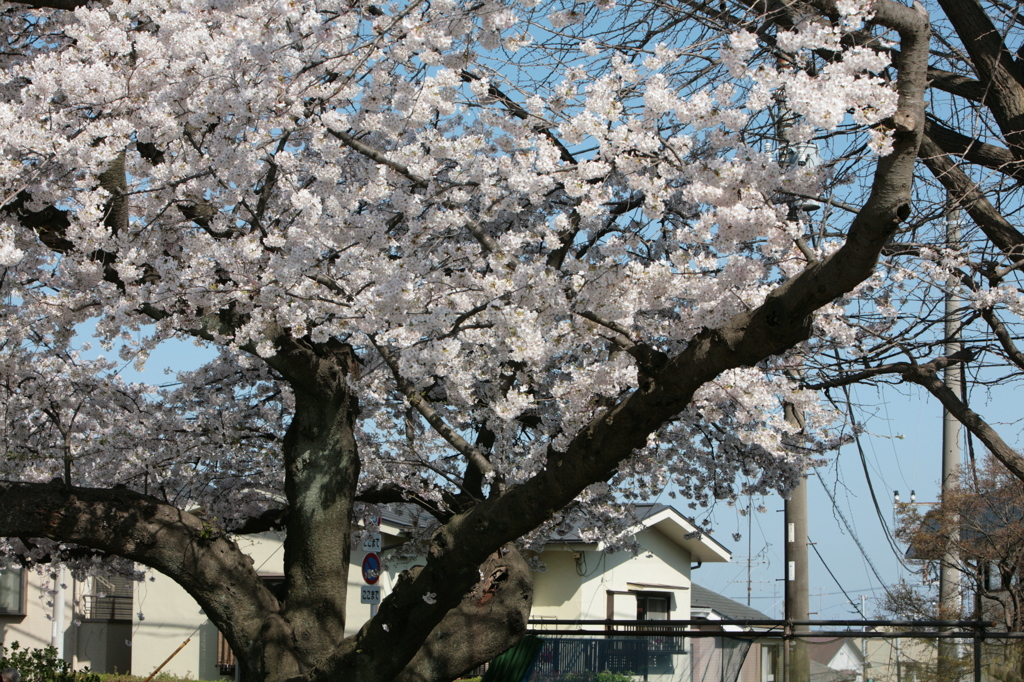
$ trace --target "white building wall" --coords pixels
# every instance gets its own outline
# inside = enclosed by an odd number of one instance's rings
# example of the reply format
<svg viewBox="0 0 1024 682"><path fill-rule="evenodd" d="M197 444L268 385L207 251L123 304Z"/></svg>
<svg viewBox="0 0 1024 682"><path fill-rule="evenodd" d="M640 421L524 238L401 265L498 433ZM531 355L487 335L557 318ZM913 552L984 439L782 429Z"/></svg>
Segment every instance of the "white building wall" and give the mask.
<svg viewBox="0 0 1024 682"><path fill-rule="evenodd" d="M156 571L151 571L149 579L137 587L135 593L135 620L132 641L132 672L138 675L148 675L186 640L191 640L161 671L192 679L212 680L223 679L217 667L217 630L187 592L168 577ZM262 576L283 576L283 536L277 532L237 538L241 550L253 558L255 567ZM347 600L346 635L354 634L370 616L370 605L360 603L360 589L363 584L361 566L365 553L356 548L352 551ZM383 553L386 571L379 581L384 597L393 589L399 573L409 567L410 562L388 562L388 553ZM401 542L394 536L384 535L384 547ZM137 620L141 611L143 619Z"/></svg>
<svg viewBox="0 0 1024 682"><path fill-rule="evenodd" d="M607 617L607 591L618 593L647 591L671 594L669 617L673 619L688 619L690 611L690 574L691 556L687 551L655 529L648 529L638 533L638 541L643 550L635 556L628 552L606 553L602 551L587 552L588 571L582 587L582 611L584 619L602 619ZM636 620L636 598L626 594L614 594L614 619Z"/></svg>
<svg viewBox="0 0 1024 682"><path fill-rule="evenodd" d="M0 614L0 643L9 649L13 642L17 642L21 648L43 648L51 644L53 617L55 612L54 605L57 596L51 592L55 582L46 571L41 574L32 569L23 569L26 575L25 615L7 614ZM64 611L64 618L58 629L60 639L69 641L73 634L70 630L74 616L73 600L75 591L73 582L69 577L64 581L66 586L63 591ZM66 650L71 651L72 642L67 642Z"/></svg>

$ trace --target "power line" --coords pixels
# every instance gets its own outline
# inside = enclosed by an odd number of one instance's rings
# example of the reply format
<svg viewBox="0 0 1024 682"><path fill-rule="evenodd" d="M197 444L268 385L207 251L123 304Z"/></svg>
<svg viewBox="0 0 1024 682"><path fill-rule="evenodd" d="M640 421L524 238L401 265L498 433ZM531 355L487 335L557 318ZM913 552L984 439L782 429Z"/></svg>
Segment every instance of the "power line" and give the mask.
<svg viewBox="0 0 1024 682"><path fill-rule="evenodd" d="M850 603L854 605L855 610L866 620L867 618L860 608L853 600L840 583L838 579L827 564L818 550L815 543L811 542L808 536L808 545L812 548L827 571L842 593Z"/></svg>
<svg viewBox="0 0 1024 682"><path fill-rule="evenodd" d="M861 543L857 534L839 507L834 497L822 478L819 471L815 468L814 471L818 479L830 500L834 510L837 514L853 540L884 591L889 595L889 591L878 570L870 559Z"/></svg>
<svg viewBox="0 0 1024 682"><path fill-rule="evenodd" d="M904 568L908 568L903 558L902 553L896 544L883 514L876 495L874 489L861 440L856 428L853 428L854 440L859 456L872 502L888 543L897 559ZM850 418L851 425L855 425L855 419L848 387L844 386L842 388L846 400L847 412ZM858 546L879 580L884 585L877 571L858 541Z"/></svg>

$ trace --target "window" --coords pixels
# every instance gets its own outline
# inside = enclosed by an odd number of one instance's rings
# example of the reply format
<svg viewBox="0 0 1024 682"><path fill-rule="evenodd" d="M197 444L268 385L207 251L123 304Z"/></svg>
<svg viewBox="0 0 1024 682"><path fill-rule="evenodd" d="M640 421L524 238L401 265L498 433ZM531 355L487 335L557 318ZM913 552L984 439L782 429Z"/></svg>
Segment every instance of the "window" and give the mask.
<svg viewBox="0 0 1024 682"><path fill-rule="evenodd" d="M222 633L218 630L217 653L217 665L221 675L232 675L235 673L236 661L234 654Z"/></svg>
<svg viewBox="0 0 1024 682"><path fill-rule="evenodd" d="M637 620L668 620L669 616L671 600L671 595L662 593L641 593L637 595Z"/></svg>
<svg viewBox="0 0 1024 682"><path fill-rule="evenodd" d="M0 615L25 615L26 574L22 568L0 569Z"/></svg>
<svg viewBox="0 0 1024 682"><path fill-rule="evenodd" d="M983 576L984 590L989 592L1003 590L1002 577L999 568L998 562L992 561L986 563L983 567L982 572Z"/></svg>
<svg viewBox="0 0 1024 682"><path fill-rule="evenodd" d="M90 592L84 596L84 617L88 620L119 621L132 621L133 591L133 581L123 576L115 576L105 577L97 576L92 579L92 584Z"/></svg>
<svg viewBox="0 0 1024 682"><path fill-rule="evenodd" d="M782 670L782 665L781 646L773 643L762 643L762 669L761 682L775 682L783 679Z"/></svg>
<svg viewBox="0 0 1024 682"><path fill-rule="evenodd" d="M647 664L649 669L662 669L666 671L670 669L672 661L671 654L686 653L685 637L665 634L665 626L639 626L638 630L653 629L656 634L649 635L646 639L646 646L648 654ZM670 593L642 593L636 593L637 603L637 613L636 620L641 621L665 621L670 620L672 597Z"/></svg>

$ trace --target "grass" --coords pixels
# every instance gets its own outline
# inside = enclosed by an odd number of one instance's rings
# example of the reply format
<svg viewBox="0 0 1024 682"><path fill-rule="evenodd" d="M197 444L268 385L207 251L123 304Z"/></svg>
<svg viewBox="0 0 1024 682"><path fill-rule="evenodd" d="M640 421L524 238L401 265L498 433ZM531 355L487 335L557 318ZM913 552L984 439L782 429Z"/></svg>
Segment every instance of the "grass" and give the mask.
<svg viewBox="0 0 1024 682"><path fill-rule="evenodd" d="M110 673L108 674L99 674L100 682L144 682L148 676L143 676L118 673ZM181 677L167 673L159 673L153 680L153 682L223 682L227 678L222 678L218 680L210 681L195 680L187 677Z"/></svg>

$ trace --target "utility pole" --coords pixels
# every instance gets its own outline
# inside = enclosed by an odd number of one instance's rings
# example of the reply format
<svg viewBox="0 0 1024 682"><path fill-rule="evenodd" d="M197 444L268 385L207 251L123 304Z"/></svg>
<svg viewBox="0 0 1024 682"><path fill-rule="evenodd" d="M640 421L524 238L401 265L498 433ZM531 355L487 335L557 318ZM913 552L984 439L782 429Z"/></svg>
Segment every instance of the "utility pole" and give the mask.
<svg viewBox="0 0 1024 682"><path fill-rule="evenodd" d="M784 511L786 531L785 556L787 573L785 583L785 618L788 628L793 628L793 621L805 621L809 619L809 588L807 528L808 524L807 507L807 480L805 476L801 476L789 499L785 501ZM809 656L806 643L800 640L794 639L788 641L788 666L786 682L809 682L810 678Z"/></svg>
<svg viewBox="0 0 1024 682"><path fill-rule="evenodd" d="M785 614L786 628L791 632L795 628L794 621L809 621L809 590L807 476L800 475L798 482L784 506L786 534L784 549L786 568L785 593ZM806 642L798 639L787 639L784 660L786 672L785 682L810 682L810 659ZM803 429L804 425L803 415L787 403L784 407L785 419Z"/></svg>
<svg viewBox="0 0 1024 682"><path fill-rule="evenodd" d="M958 554L956 543L958 531L954 531L953 537L948 540L940 565L939 588L939 619L959 619L961 610L960 605L961 572L958 567ZM941 498L944 503L958 485L958 473L961 461L960 438L960 423L948 410L943 409ZM962 301L957 292L961 282L954 276L950 276L946 283L944 330L946 341L944 353L948 356L960 351L959 329ZM951 250L958 246L960 239L960 210L954 202L952 196L947 195L947 207L945 221L947 248ZM957 643L951 639L940 639L938 643L938 662L940 675L947 680L957 657ZM951 363L944 369L944 384L958 397L962 390L962 372L960 363ZM959 520L954 520L956 527Z"/></svg>
<svg viewBox="0 0 1024 682"><path fill-rule="evenodd" d="M752 510L752 497L748 495L748 507L747 511L748 525L748 531L747 535L748 543L747 568L747 606L750 607L752 598Z"/></svg>
<svg viewBox="0 0 1024 682"><path fill-rule="evenodd" d="M801 475L784 508L786 534L784 548L786 570L784 600L784 616L787 632L792 633L795 621L809 621L809 588L807 482L806 476ZM817 146L813 141L792 143L788 140L787 130L791 127L790 113L783 100L779 105L777 132L779 147L778 161L782 167L801 167L810 172L822 163ZM783 651L784 682L810 682L810 663L807 642L787 637ZM792 197L789 202L789 220L798 220L801 214L819 209L820 205L816 201ZM787 403L784 407L785 420L804 429L803 415Z"/></svg>

